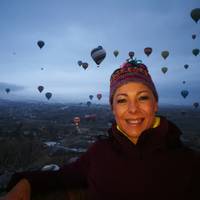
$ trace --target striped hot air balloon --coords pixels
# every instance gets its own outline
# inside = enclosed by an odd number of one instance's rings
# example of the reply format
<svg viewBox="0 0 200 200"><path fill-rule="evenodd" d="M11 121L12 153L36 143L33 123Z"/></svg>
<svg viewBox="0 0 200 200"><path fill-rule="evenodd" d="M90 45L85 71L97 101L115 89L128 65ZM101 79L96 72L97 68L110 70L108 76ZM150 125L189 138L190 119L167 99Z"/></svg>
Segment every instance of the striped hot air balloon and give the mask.
<svg viewBox="0 0 200 200"><path fill-rule="evenodd" d="M97 65L98 65L103 61L106 56L106 52L103 48L102 46L98 46L98 47L93 49L91 52L91 56Z"/></svg>

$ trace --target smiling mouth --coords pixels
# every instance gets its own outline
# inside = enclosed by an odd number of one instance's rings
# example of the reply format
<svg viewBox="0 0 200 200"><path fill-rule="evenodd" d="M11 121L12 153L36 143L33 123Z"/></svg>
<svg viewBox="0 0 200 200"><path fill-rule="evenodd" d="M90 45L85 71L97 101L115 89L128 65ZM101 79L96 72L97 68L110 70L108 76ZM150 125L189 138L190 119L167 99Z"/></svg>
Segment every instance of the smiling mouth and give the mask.
<svg viewBox="0 0 200 200"><path fill-rule="evenodd" d="M142 118L138 119L127 119L125 120L128 125L135 126L142 124L142 122L145 120Z"/></svg>

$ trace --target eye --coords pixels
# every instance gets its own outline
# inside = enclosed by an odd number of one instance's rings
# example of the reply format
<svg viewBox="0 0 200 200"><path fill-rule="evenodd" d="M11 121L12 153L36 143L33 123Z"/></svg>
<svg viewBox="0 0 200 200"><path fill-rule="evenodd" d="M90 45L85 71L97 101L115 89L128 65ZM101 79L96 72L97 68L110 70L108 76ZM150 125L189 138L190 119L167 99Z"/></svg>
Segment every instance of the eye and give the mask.
<svg viewBox="0 0 200 200"><path fill-rule="evenodd" d="M126 99L119 99L118 98L117 103L126 103Z"/></svg>
<svg viewBox="0 0 200 200"><path fill-rule="evenodd" d="M149 96L147 95L143 95L139 97L139 100L144 101L149 99Z"/></svg>

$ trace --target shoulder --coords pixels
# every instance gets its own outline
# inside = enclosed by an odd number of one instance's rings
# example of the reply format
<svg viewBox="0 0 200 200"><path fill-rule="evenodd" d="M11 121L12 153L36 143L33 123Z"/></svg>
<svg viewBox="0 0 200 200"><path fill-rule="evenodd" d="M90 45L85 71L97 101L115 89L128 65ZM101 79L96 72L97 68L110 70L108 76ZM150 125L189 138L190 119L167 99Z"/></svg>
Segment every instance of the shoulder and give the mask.
<svg viewBox="0 0 200 200"><path fill-rule="evenodd" d="M103 135L101 136L100 136L96 139L94 143L90 145L87 152L90 154L92 154L96 153L101 152L101 153L107 151L110 146L111 142L110 144L110 140L109 136Z"/></svg>
<svg viewBox="0 0 200 200"><path fill-rule="evenodd" d="M178 133L179 135L182 134L181 130L180 129L175 123L163 116L159 116L160 120L160 123L161 127L165 128L166 129L171 132Z"/></svg>

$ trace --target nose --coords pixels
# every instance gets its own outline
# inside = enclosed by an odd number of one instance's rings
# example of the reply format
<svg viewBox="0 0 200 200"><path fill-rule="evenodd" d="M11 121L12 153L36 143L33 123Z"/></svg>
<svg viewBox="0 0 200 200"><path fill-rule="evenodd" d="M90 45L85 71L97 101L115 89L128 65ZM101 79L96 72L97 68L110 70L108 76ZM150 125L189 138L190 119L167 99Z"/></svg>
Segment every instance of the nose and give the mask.
<svg viewBox="0 0 200 200"><path fill-rule="evenodd" d="M128 105L128 112L131 113L135 113L138 109L138 105L136 101L130 101Z"/></svg>

